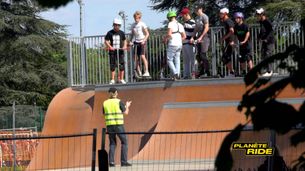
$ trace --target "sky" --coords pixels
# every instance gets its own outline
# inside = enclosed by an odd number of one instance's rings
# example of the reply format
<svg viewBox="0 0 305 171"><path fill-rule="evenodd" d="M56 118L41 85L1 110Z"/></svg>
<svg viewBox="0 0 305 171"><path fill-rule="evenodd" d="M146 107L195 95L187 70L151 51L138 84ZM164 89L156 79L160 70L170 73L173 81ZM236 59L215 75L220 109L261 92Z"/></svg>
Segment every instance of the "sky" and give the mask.
<svg viewBox="0 0 305 171"><path fill-rule="evenodd" d="M119 18L118 11L124 11L127 16L126 27L126 32L129 32L128 27L130 24L134 22L133 17L134 12L138 10L142 12L142 20L147 24L149 28L154 29L162 27L162 23L166 18L166 12L158 12L153 10L148 6L151 6L150 0L83 0L84 5L83 8L83 36L105 35L108 31L112 29L112 23L114 18ZM79 5L76 0L66 5L55 10L54 9L41 13L41 16L45 19L55 22L62 25L67 25L66 28L70 37L76 37L80 35L80 16ZM123 30L123 27L120 29Z"/></svg>

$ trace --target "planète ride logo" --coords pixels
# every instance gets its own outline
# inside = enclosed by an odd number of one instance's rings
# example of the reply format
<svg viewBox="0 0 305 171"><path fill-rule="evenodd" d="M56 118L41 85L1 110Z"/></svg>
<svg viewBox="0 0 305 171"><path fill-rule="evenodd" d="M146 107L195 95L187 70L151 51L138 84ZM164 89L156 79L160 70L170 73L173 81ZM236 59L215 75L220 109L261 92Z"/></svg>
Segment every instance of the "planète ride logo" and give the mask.
<svg viewBox="0 0 305 171"><path fill-rule="evenodd" d="M272 156L274 153L274 149L271 147L269 147L268 143L256 143L258 142L252 143L240 143L236 142L232 144L232 149L235 150L245 150L245 155L248 156Z"/></svg>

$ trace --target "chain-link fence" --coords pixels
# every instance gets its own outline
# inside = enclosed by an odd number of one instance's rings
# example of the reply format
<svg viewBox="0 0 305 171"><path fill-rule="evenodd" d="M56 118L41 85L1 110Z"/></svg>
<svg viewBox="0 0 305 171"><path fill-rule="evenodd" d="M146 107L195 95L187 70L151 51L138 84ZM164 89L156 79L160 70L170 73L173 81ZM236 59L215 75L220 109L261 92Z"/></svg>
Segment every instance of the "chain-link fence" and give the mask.
<svg viewBox="0 0 305 171"><path fill-rule="evenodd" d="M44 108L40 106L32 105L17 105L13 106L0 106L0 129L10 129L14 127L13 125L15 124L15 128L30 127L36 127L38 131L42 131L44 121L45 113L46 112ZM15 118L14 120L14 116L15 114Z"/></svg>

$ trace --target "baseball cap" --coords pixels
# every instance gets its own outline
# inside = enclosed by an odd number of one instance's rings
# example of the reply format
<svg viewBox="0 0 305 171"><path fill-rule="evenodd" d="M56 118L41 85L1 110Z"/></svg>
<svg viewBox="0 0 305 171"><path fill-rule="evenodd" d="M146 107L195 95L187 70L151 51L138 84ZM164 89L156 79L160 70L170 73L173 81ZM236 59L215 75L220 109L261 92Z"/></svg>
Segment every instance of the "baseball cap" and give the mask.
<svg viewBox="0 0 305 171"><path fill-rule="evenodd" d="M191 11L187 8L183 8L181 12L180 11L180 16L184 15L189 13Z"/></svg>
<svg viewBox="0 0 305 171"><path fill-rule="evenodd" d="M114 93L118 90L114 87L110 87L108 91L110 93Z"/></svg>
<svg viewBox="0 0 305 171"><path fill-rule="evenodd" d="M222 8L220 11L220 13L224 14L225 13L229 14L227 13L229 13L229 9L227 8Z"/></svg>
<svg viewBox="0 0 305 171"><path fill-rule="evenodd" d="M260 9L256 9L256 14L258 14L259 15L264 13L264 9L262 8L258 8Z"/></svg>

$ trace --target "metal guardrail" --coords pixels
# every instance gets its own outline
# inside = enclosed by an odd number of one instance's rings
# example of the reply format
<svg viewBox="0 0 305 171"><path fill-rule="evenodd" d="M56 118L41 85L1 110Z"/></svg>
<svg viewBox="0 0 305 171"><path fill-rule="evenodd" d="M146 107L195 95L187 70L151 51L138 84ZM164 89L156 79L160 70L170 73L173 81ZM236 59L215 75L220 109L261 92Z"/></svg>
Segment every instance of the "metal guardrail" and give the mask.
<svg viewBox="0 0 305 171"><path fill-rule="evenodd" d="M88 170L95 171L96 167L96 153L97 133L97 129L93 129L93 132L88 133L84 133L65 135L33 135L29 133L24 133L15 135L7 134L0 134L0 153L1 151L0 160L0 170L36 170L49 169L54 167L58 169L67 168L82 170ZM34 159L34 155L39 156L37 148L40 143L41 149L41 153L46 154L44 155L49 157ZM50 165L51 161L58 157L61 158L61 163L54 164ZM78 163L68 154L70 153L80 156ZM82 152L88 153L91 157L91 158L86 157ZM82 151L74 149L77 147L82 147ZM39 168L41 163L45 168ZM60 148L57 152L54 148ZM30 165L30 162L34 162L35 164ZM66 165L59 168L59 165ZM92 140L91 144L90 142L91 138ZM92 148L90 150L90 144ZM53 152L56 151L56 154Z"/></svg>
<svg viewBox="0 0 305 171"><path fill-rule="evenodd" d="M163 171L171 170L175 171L177 170L192 171L197 170L212 171L217 170L215 167L215 161L222 142L231 130L213 130L209 131L189 131L167 132L133 132L117 133L120 134L125 134L128 138L128 162L133 165L129 167L124 167L120 166L120 144L118 141L115 156L116 167L110 167L111 171L144 170ZM291 168L291 162L299 157L302 153L304 149L304 144L297 147L291 147L289 140L289 135L276 135L274 131L264 130L256 132L250 127L243 130L237 143L268 143L268 147L273 148L274 151L278 150L279 155L275 152L273 156L246 156L245 151L241 150L230 150L234 161L232 171L255 171L263 169L267 171L279 170L283 170ZM102 144L104 144L108 141L108 137L102 139ZM278 159L283 159L280 164ZM299 130L295 129L291 132ZM109 131L107 134L111 134Z"/></svg>
<svg viewBox="0 0 305 171"><path fill-rule="evenodd" d="M87 36L81 38L77 37L69 39L68 50L68 70L69 82L71 86L104 84L108 84L110 80L110 72L108 51L104 48L105 36ZM146 55L149 65L149 71L152 77L152 80L160 80L161 75L168 75L169 71L166 62L166 45L162 43L163 32L152 32L148 40L147 45ZM275 24L274 29L276 40L276 45L274 53L283 52L289 45L294 44L304 46L304 34L299 23L297 22L287 22L285 23ZM227 73L226 68L223 64L221 59L222 53L222 47L220 44L220 39L224 34L224 27L211 27L209 33L211 38L211 42L208 54L208 56L210 63L210 68L213 76L224 75ZM250 29L253 54L253 63L256 64L261 61L260 43L257 39L260 30L258 25L250 25ZM125 80L128 82L135 82L137 81L133 78L134 62L131 49L125 52ZM232 60L234 67L237 72L240 72L239 63L237 59L238 53L238 48L236 48ZM280 74L285 74L285 72L274 66L274 71ZM181 69L183 74L183 57L181 57Z"/></svg>

